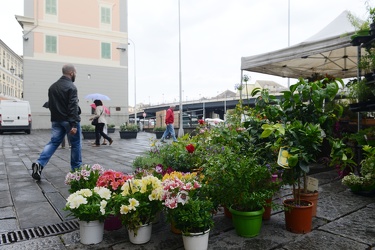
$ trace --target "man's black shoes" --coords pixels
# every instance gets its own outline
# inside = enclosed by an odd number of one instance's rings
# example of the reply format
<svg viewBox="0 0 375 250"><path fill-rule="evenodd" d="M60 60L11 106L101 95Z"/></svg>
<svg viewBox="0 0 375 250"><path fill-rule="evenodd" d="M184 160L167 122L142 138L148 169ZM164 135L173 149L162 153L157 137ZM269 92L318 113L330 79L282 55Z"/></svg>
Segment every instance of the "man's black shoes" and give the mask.
<svg viewBox="0 0 375 250"><path fill-rule="evenodd" d="M32 166L32 178L38 181L40 181L41 177L42 167L39 163L33 163Z"/></svg>

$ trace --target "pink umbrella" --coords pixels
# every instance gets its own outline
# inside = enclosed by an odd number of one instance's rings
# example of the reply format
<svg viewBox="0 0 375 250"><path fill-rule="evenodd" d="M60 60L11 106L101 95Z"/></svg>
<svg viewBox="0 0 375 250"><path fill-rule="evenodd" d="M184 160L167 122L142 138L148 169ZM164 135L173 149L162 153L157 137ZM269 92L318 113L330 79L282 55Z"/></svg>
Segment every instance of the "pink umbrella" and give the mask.
<svg viewBox="0 0 375 250"><path fill-rule="evenodd" d="M110 115L110 111L106 106L102 105L103 109L106 114ZM90 104L91 107L95 109L96 107L95 103Z"/></svg>

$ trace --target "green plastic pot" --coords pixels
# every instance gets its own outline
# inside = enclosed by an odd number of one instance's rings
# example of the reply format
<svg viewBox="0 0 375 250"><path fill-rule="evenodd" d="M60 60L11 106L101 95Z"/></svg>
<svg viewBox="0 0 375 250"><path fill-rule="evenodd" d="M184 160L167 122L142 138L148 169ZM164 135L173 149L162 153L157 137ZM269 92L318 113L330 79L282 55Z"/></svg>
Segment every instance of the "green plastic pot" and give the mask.
<svg viewBox="0 0 375 250"><path fill-rule="evenodd" d="M257 236L259 234L262 224L262 217L265 210L262 208L261 210L248 212L244 212L235 210L230 207L229 210L231 212L232 216L232 221L235 228L237 234L242 237L246 237L249 238Z"/></svg>

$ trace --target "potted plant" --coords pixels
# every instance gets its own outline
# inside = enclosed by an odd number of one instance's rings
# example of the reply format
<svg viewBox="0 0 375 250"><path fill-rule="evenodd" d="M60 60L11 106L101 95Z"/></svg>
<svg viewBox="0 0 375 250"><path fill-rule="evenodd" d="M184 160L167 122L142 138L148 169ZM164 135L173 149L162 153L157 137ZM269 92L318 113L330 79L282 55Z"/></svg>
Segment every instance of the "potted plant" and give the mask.
<svg viewBox="0 0 375 250"><path fill-rule="evenodd" d="M82 133L84 139L94 139L96 138L95 133L95 128L94 126L90 124L91 125L81 125L81 129Z"/></svg>
<svg viewBox="0 0 375 250"><path fill-rule="evenodd" d="M69 172L66 176L65 179L65 184L70 186L69 191L71 194L79 190L84 189L91 189L95 187L96 187L97 182L101 174L103 174L105 170L101 165L97 164L92 165L84 164L79 168L74 171Z"/></svg>
<svg viewBox="0 0 375 250"><path fill-rule="evenodd" d="M151 239L152 223L156 215L162 208L162 201L163 189L161 180L156 177L151 175L141 177L141 179L128 179L121 188L122 192L118 194L115 193L113 197L113 214L120 214L122 222L127 228L130 241L134 244L143 244L147 242Z"/></svg>
<svg viewBox="0 0 375 250"><path fill-rule="evenodd" d="M155 127L153 130L156 136L156 139L160 139L164 133L164 131L167 129L164 127Z"/></svg>
<svg viewBox="0 0 375 250"><path fill-rule="evenodd" d="M163 198L163 202L167 216L167 220L173 225L172 230L176 229L181 231L185 249L189 250L202 249L207 249L208 244L209 232L213 225L213 203L204 195L199 192L202 186L202 185L198 180L196 173L184 173L175 171L168 174L164 175L162 184L164 192Z"/></svg>
<svg viewBox="0 0 375 250"><path fill-rule="evenodd" d="M133 175L124 174L124 173L118 171L110 170L105 170L99 177L96 182L96 186L101 187L105 187L109 189L114 195L114 193L118 194L121 193L121 188L126 181L133 178ZM122 225L121 220L119 214L111 214L105 219L104 224L104 229L110 231L116 230L120 228L121 228Z"/></svg>
<svg viewBox="0 0 375 250"><path fill-rule="evenodd" d="M369 195L375 195L375 147L370 146L366 145L363 148L365 158L361 161L361 165L360 172L358 175L351 173L347 175L342 179L342 183L350 188L352 192L360 194Z"/></svg>
<svg viewBox="0 0 375 250"><path fill-rule="evenodd" d="M137 136L138 130L138 126L135 124L125 123L120 125L120 129L119 134L120 132L120 138L123 139L135 139Z"/></svg>
<svg viewBox="0 0 375 250"><path fill-rule="evenodd" d="M96 244L101 242L103 238L104 223L104 219L108 216L111 211L111 209L107 204L111 198L111 191L104 187L96 187L91 189L81 189L73 193L67 198L67 202L64 210L70 211L70 215L72 215L79 219L80 231L80 240L82 244Z"/></svg>
<svg viewBox="0 0 375 250"><path fill-rule="evenodd" d="M329 109L327 104L334 99L339 89L338 82L342 84L341 80L325 78L326 79L311 82L301 79L295 84L290 86L289 90L283 92L283 96L279 102L279 111L277 116L273 117L274 121L280 120L283 130L278 127L271 124L265 124L262 136L266 137L276 131L280 135L273 145L275 149L280 150L280 165L286 168L283 174L283 181L289 184L293 185L293 199L283 201L286 209L285 213L287 225L287 229L293 232L303 233L311 231L311 218L306 218L309 219L305 226L298 224L294 226L290 226L291 218L296 218L296 216L290 216L291 212L298 211L296 208L304 204L311 208L314 202L309 203L301 199L301 194L307 194L307 174L309 171L309 164L315 161L320 150L325 136L328 136L329 131L336 116L336 109L341 111L340 106ZM314 194L318 191L314 189Z"/></svg>
<svg viewBox="0 0 375 250"><path fill-rule="evenodd" d="M107 127L107 132L110 133L114 133L115 131L115 124L108 124Z"/></svg>
<svg viewBox="0 0 375 250"><path fill-rule="evenodd" d="M244 237L254 237L258 235L260 231L262 223L262 217L266 200L273 196L274 191L271 187L271 173L266 165L260 165L255 155L253 157L237 152L230 147L220 145L212 150L212 154L208 158L203 171L207 184L204 191L211 197L217 207L220 204L228 208L232 215L232 218L237 234Z"/></svg>

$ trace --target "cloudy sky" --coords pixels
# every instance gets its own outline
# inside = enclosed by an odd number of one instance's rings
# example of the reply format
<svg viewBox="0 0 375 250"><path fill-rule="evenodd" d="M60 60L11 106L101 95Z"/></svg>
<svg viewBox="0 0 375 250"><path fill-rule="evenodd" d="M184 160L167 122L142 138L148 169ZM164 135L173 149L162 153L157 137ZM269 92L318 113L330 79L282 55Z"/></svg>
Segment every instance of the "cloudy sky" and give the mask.
<svg viewBox="0 0 375 250"><path fill-rule="evenodd" d="M288 47L288 9L290 13L290 46L303 41L317 33L344 11L348 10L362 18L366 17L365 0L180 0L181 46L181 73L182 97L183 101L197 99L204 97L211 98L226 90L234 91L234 86L241 81L241 57L255 55ZM179 29L178 0L128 0L128 25L129 37L134 43L129 46L129 104L134 106L134 60L136 63L136 103L157 104L179 101ZM0 38L13 50L18 54L22 54L22 31L14 16L23 14L23 0L0 0ZM249 72L244 72L251 78L250 83L260 80L273 80L286 86L287 80L281 78ZM374 6L373 1L369 3Z"/></svg>

